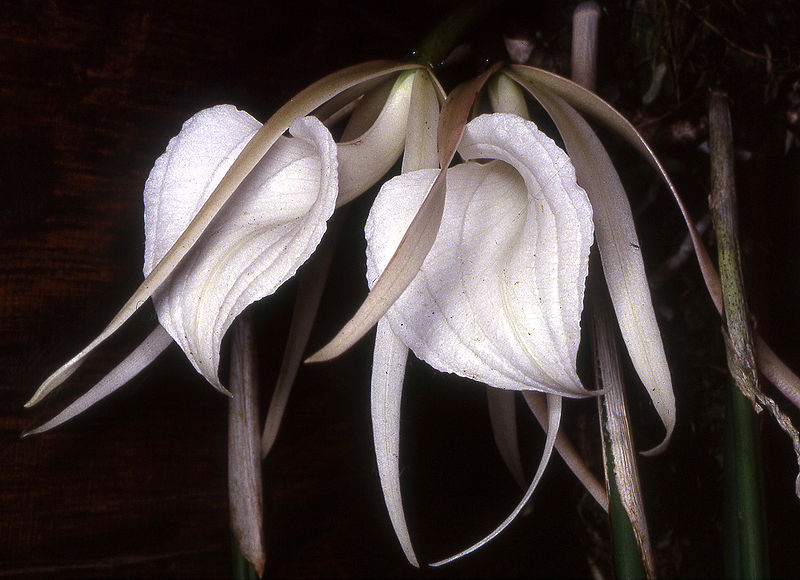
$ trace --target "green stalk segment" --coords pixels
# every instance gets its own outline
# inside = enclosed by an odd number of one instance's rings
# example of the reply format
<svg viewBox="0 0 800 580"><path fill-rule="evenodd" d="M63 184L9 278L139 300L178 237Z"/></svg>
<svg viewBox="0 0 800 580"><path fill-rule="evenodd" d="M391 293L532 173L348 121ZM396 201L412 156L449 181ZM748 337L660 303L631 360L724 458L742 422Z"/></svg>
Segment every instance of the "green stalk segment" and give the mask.
<svg viewBox="0 0 800 580"><path fill-rule="evenodd" d="M434 67L444 60L453 49L458 41L492 8L502 3L502 0L475 0L458 7L446 16L427 36L420 44L420 48L415 53L416 61L423 65L429 65Z"/></svg>
<svg viewBox="0 0 800 580"><path fill-rule="evenodd" d="M723 316L728 365L733 380L730 411L726 418L730 425L726 427L726 501L725 554L726 576L757 579L769 577L762 482L763 472L758 444L758 432L753 406L760 410L763 397L758 381L752 336L743 282L739 245L733 158L733 139L727 96L720 92L712 92L709 113L709 141L711 160L711 193L710 206L717 239L719 267L724 307Z"/></svg>
<svg viewBox="0 0 800 580"><path fill-rule="evenodd" d="M236 538L231 534L232 564L232 576L233 580L261 580L253 566L242 553L239 549Z"/></svg>
<svg viewBox="0 0 800 580"><path fill-rule="evenodd" d="M615 335L612 328L609 300L600 293L600 284L595 284L591 291L593 348L596 367L595 371L597 387L605 389L606 393L598 399L606 479L609 497L609 517L616 574L618 578L655 578L655 570L630 429Z"/></svg>
<svg viewBox="0 0 800 580"><path fill-rule="evenodd" d="M610 438L606 437L604 444L606 451L606 461L610 476L608 480L609 502L609 516L611 527L615 570L617 579L646 579L647 575L644 568L641 554L633 527L627 513L622 504L620 495L614 475L614 462L610 447Z"/></svg>

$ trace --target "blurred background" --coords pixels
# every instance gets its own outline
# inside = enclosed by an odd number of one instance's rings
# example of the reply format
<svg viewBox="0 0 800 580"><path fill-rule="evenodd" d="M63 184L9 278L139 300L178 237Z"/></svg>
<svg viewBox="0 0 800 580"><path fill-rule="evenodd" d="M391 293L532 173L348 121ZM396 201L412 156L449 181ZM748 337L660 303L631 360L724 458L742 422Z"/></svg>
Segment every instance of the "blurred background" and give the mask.
<svg viewBox="0 0 800 580"><path fill-rule="evenodd" d="M62 390L31 411L22 407L39 382L97 335L142 279L142 187L154 161L192 113L217 103L233 103L262 121L299 90L328 72L372 58L403 59L456 2L412 0L371 9L356 1L229 2L219 0L102 2L0 1L0 466L0 578L220 578L231 573L226 471L227 401L199 378L175 346L121 391L54 432L20 441L19 434L51 417L123 358L154 325L156 316L149 305L89 360ZM800 369L800 344L795 335L800 319L800 50L795 29L800 9L795 2L609 0L603 3L598 91L639 127L657 151L698 221L707 213L708 172L706 107L710 88L730 93L737 154L744 258L756 327L794 370ZM611 577L609 538L605 518L555 456L527 514L481 551L444 569L413 569L404 559L385 512L372 450L369 408L371 334L333 363L302 367L275 449L264 464L267 577ZM630 193L672 371L678 407L678 428L667 453L639 461L658 570L663 577L719 577L722 573L722 434L727 380L720 326L693 259L668 267L686 235L679 214L656 178L628 149L611 143ZM484 535L510 512L521 495L493 446L483 386L435 374L412 359L405 392L401 465L409 526L423 561L440 560ZM571 2L501 2L440 70L448 89L504 55L503 36L524 37L533 43L532 63L568 76ZM761 418L772 575L793 577L800 568L800 505L793 492L797 465L789 442L769 418ZM362 226L370 203L369 194L353 205L310 348L326 343L365 297ZM292 282L256 306L264 404L277 373L296 288ZM564 427L598 474L602 472L594 401L566 403ZM660 424L634 378L628 388L638 448L645 450L661 440ZM527 469L534 471L544 437L526 415L520 424Z"/></svg>

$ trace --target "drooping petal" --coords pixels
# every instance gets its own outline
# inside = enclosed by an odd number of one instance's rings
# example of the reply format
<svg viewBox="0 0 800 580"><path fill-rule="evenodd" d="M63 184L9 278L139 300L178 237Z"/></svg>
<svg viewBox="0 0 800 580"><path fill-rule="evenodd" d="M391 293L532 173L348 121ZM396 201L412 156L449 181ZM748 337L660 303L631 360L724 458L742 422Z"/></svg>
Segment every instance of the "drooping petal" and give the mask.
<svg viewBox="0 0 800 580"><path fill-rule="evenodd" d="M579 179L589 195L594 209L597 240L605 277L622 335L632 362L665 426L666 434L661 444L644 454L656 454L667 447L675 425L675 402L669 369L654 311L642 256L629 202L619 177L607 152L590 126L568 103L552 92L530 83L524 84L543 105L556 124L575 163Z"/></svg>
<svg viewBox="0 0 800 580"><path fill-rule="evenodd" d="M274 292L310 256L325 232L327 220L333 212L337 193L336 147L326 128L312 116L294 121L291 128L292 138L281 137L240 186L235 195L210 224L203 242L197 245L177 268L167 283L153 295L160 322L181 347L194 366L217 388L222 388L217 373L221 341L234 318L251 303ZM259 127L258 122L242 111L223 105L200 112L185 124L180 134L171 141L166 152L157 162L145 186L145 276L173 244Z"/></svg>
<svg viewBox="0 0 800 580"><path fill-rule="evenodd" d="M411 542L403 508L400 481L399 454L401 401L408 349L396 336L385 317L378 322L374 352L371 385L371 408L374 444L379 475L386 505L395 533L408 560L414 567L420 567Z"/></svg>
<svg viewBox="0 0 800 580"><path fill-rule="evenodd" d="M387 319L383 317L377 323L371 382L371 402L374 445L377 465L385 502L395 533L408 560L413 566L420 567L414 551L404 513L400 482L399 452L401 403L408 349L395 335ZM434 84L426 71L418 71L414 75L402 163L402 172L425 168L438 169L438 158L436 132L439 115L439 102Z"/></svg>
<svg viewBox="0 0 800 580"><path fill-rule="evenodd" d="M418 275L387 313L395 333L415 354L439 370L458 374L496 387L579 396L587 395L575 371L584 285L593 230L589 201L575 182L573 169L566 154L532 124L514 115L482 115L468 125L459 151L464 158L501 159L487 164L470 162L451 168L448 174L446 203L439 234ZM402 175L386 183L377 197L366 226L368 283L373 284L389 261L437 172L425 170Z"/></svg>
<svg viewBox="0 0 800 580"><path fill-rule="evenodd" d="M395 83L378 117L368 130L354 139L338 145L340 191L337 205L342 205L352 200L377 182L397 162L404 147L414 77L414 73L403 73Z"/></svg>

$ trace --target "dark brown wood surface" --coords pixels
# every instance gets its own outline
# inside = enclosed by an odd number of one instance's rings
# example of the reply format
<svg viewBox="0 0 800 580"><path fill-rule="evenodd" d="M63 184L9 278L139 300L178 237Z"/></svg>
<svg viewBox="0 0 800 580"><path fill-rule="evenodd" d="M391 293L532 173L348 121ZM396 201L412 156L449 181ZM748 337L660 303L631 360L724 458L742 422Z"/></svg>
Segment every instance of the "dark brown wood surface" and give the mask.
<svg viewBox="0 0 800 580"><path fill-rule="evenodd" d="M223 102L234 103L262 120L301 88L330 71L371 58L403 58L448 3L415 1L369 10L360 2L99 1L82 2L44 1L0 2L0 577L29 578L221 578L231 573L226 484L226 400L197 376L175 346L132 383L79 418L53 432L21 441L18 434L53 415L119 361L155 323L153 311L147 308L91 358L59 393L31 411L21 408L38 384L98 333L141 280L142 186L154 161L185 119L201 108ZM337 362L303 369L274 453L264 465L269 577L430 577L589 576L591 562L606 570L608 545L604 525L560 462L552 462L533 511L480 553L445 570L414 570L405 561L388 523L372 456L368 392L371 337ZM404 422L404 457L421 457L419 465L409 460L404 474L410 521L425 561L441 558L482 535L512 508L519 494L493 448L482 390L473 385L461 391L412 362L425 381L414 395L417 406ZM703 555L720 548L713 522L700 522L704 505L720 487L681 473L713 459L696 449L687 419L662 465L649 475L656 512L665 517L652 531L667 569L719 575L719 558ZM313 345L321 345L354 310L364 289L360 233L368 205L362 202L350 215L351 232L337 258ZM257 308L265 394L276 374L292 302L292 283ZM778 550L790 548L781 531L800 521L796 506L779 512ZM791 452L783 448L777 473L792 474ZM768 489L789 495L791 486L782 480ZM694 491L664 492L676 482L684 482ZM587 440L595 432L573 419ZM672 353L688 347L679 340ZM683 368L679 380L694 372ZM770 441L785 445L773 432Z"/></svg>

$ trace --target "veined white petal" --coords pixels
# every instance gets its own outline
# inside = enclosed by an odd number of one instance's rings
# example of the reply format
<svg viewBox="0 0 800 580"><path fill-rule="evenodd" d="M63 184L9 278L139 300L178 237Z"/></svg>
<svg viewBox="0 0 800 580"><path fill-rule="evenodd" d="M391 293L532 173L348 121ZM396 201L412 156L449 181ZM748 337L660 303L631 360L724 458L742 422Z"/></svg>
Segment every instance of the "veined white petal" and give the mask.
<svg viewBox="0 0 800 580"><path fill-rule="evenodd" d="M333 212L337 193L336 147L327 129L314 117L295 120L291 128L292 137L281 137L247 177L232 198L214 219L198 245L186 256L167 282L153 296L160 322L181 347L194 366L216 387L222 389L217 373L221 340L234 318L253 302L274 292L310 256L325 232L327 220ZM171 141L166 152L157 162L145 186L145 276L172 245L214 189L238 154L259 128L258 121L231 106L222 105L200 112L185 124L180 134Z"/></svg>
<svg viewBox="0 0 800 580"><path fill-rule="evenodd" d="M236 158L261 125L255 118L231 105L220 105L198 112L184 123L179 134L170 141L165 152L157 159L144 186L144 204L145 246L143 271L146 277L183 232Z"/></svg>
<svg viewBox="0 0 800 580"><path fill-rule="evenodd" d="M444 214L437 238L418 275L387 313L394 332L419 357L441 371L452 372L500 388L541 391L571 396L587 395L575 371L584 286L593 231L589 201L575 182L574 171L565 153L531 123L511 115L482 115L468 124L459 151L464 158L501 159L487 164L468 162L449 169ZM436 175L436 170L423 170L398 176L384 185L374 204L366 225L368 283L373 285L394 252Z"/></svg>

